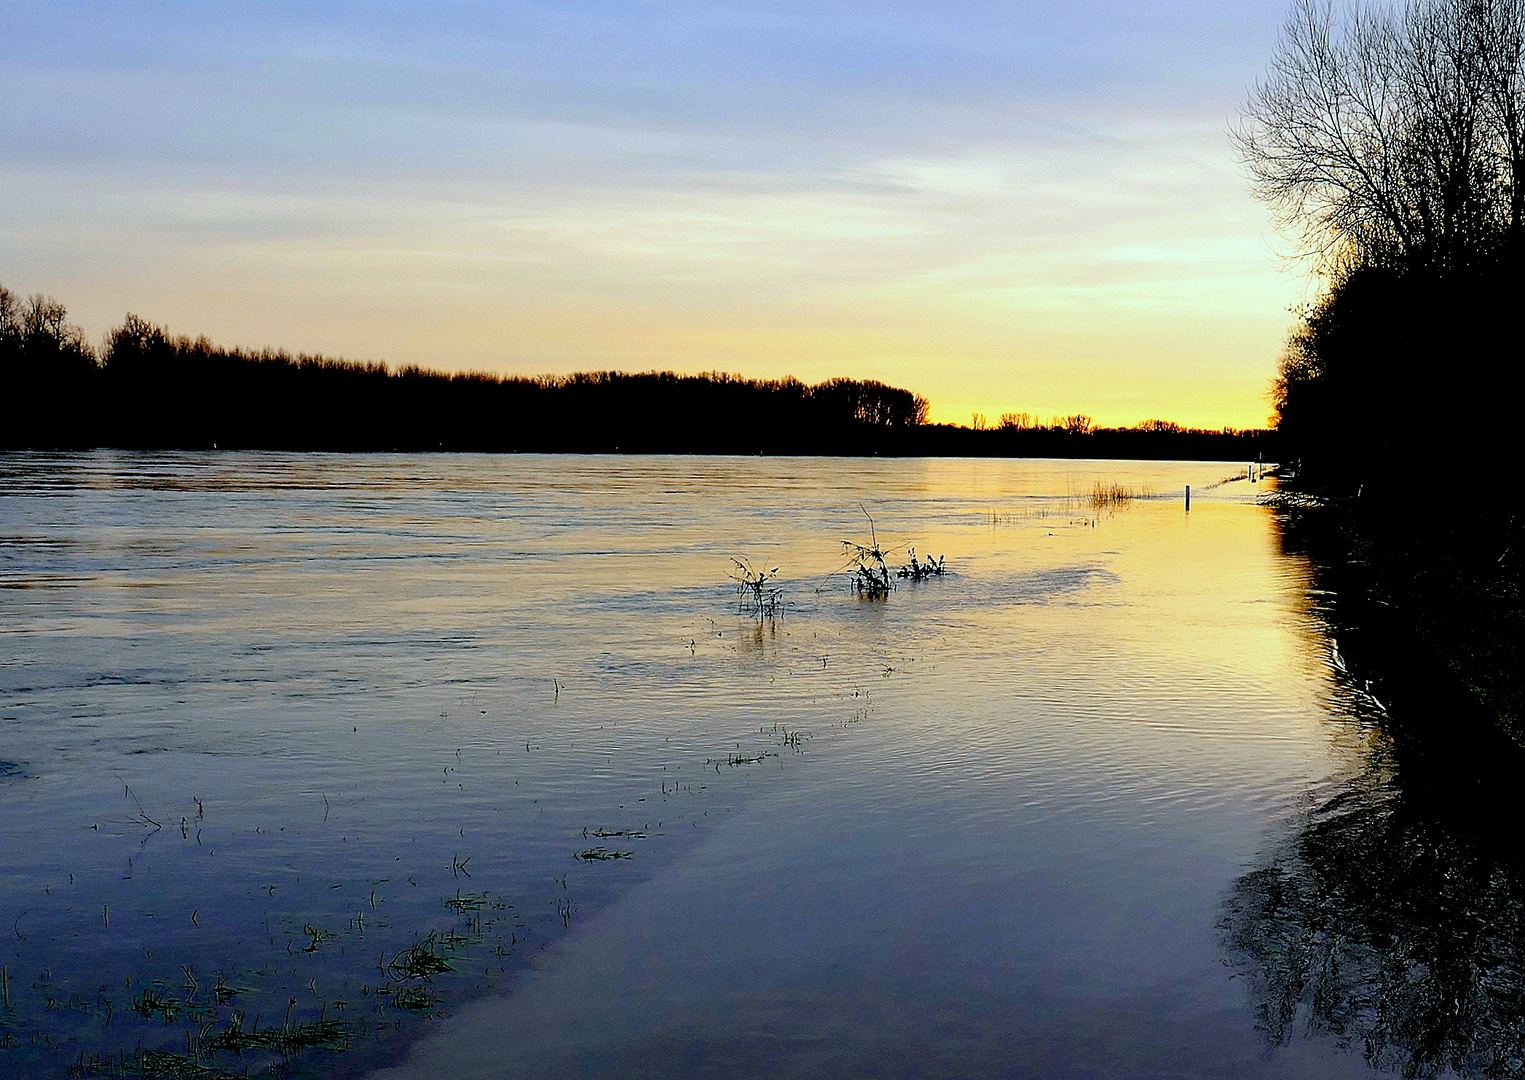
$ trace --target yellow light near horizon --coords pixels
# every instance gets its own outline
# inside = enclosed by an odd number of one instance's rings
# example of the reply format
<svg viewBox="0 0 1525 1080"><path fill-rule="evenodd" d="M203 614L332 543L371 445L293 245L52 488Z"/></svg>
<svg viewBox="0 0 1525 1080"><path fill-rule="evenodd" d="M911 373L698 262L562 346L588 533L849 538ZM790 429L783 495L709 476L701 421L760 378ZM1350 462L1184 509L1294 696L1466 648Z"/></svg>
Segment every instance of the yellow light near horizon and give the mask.
<svg viewBox="0 0 1525 1080"><path fill-rule="evenodd" d="M936 421L968 424L972 413L1086 414L1107 427L1156 418L1196 427L1260 427L1267 417L1266 391L1287 326L1289 293L1262 245L1262 211L1246 197L1232 164L1203 169L1197 147L1221 142L1221 131L1166 117L1130 139L1152 147L1145 170L1073 175L1016 147L942 160L887 159L788 184L763 176L657 190L590 187L483 193L478 201L341 193L301 197L159 194L167 219L295 222L287 229L191 232L156 256L140 244L121 268L100 257L85 288L51 286L96 336L132 310L172 331L235 346L275 346L354 359L528 376L594 370L726 371L753 378L872 379L924 395Z"/></svg>

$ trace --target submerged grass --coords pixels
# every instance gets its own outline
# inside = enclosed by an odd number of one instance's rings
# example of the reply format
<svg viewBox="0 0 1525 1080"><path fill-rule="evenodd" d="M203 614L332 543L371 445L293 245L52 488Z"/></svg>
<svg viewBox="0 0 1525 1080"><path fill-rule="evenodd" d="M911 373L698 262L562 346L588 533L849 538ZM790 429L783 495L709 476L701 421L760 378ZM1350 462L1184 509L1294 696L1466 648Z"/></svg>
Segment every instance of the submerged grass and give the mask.
<svg viewBox="0 0 1525 1080"><path fill-rule="evenodd" d="M606 861L633 858L633 851L611 849L601 846L581 850L576 853L576 858L586 861Z"/></svg>
<svg viewBox="0 0 1525 1080"><path fill-rule="evenodd" d="M194 1015L207 1013L207 1008L172 996L163 990L155 988L146 988L132 999L130 1009L147 1020L156 1018L165 1024L171 1024L177 1021L183 1013Z"/></svg>
<svg viewBox="0 0 1525 1080"><path fill-rule="evenodd" d="M204 1029L197 1038L198 1047L207 1052L224 1051L239 1053L250 1050L274 1050L284 1053L304 1049L343 1051L349 1047L352 1037L350 1027L341 1021L323 1018L284 1024L280 1027L246 1027L243 1014L236 1014L221 1031Z"/></svg>
<svg viewBox="0 0 1525 1080"><path fill-rule="evenodd" d="M194 1056L160 1050L140 1049L130 1057L124 1056L109 1059L81 1058L70 1072L77 1076L94 1076L127 1077L144 1080L246 1080L247 1072L234 1073L217 1067L200 1063Z"/></svg>
<svg viewBox="0 0 1525 1080"><path fill-rule="evenodd" d="M460 913L473 912L485 910L501 910L505 908L505 904L492 898L490 894L485 892L470 892L464 893L457 889L456 895L443 899L443 905L453 911Z"/></svg>
<svg viewBox="0 0 1525 1080"><path fill-rule="evenodd" d="M777 753L769 751L764 751L753 755L738 752L729 754L723 759L706 759L706 766L712 767L718 772L722 765L734 767L759 763L770 757L778 757Z"/></svg>
<svg viewBox="0 0 1525 1080"><path fill-rule="evenodd" d="M411 1011L422 1012L435 1008L442 1000L441 996L420 986L406 986L390 987L378 987L376 994L389 997L395 1007Z"/></svg>
<svg viewBox="0 0 1525 1080"><path fill-rule="evenodd" d="M453 965L435 950L439 939L437 934L431 933L395 955L386 967L387 974L395 980L420 979L428 981L435 975L453 971Z"/></svg>

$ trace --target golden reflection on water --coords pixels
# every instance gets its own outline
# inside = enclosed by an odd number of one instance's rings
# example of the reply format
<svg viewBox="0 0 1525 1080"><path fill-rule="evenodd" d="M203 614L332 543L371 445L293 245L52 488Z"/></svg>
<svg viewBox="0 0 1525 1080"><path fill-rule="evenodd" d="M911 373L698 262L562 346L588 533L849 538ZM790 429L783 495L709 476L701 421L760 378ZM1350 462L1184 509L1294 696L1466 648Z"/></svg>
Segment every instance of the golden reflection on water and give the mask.
<svg viewBox="0 0 1525 1080"><path fill-rule="evenodd" d="M1235 471L1233 466L1171 463L938 461L914 463L909 472L923 499L916 550L947 555L959 578L904 587L893 602L936 621L941 633L928 639L925 659L960 669L956 686L935 677L899 691L917 704L896 714L913 730L927 710L958 726L965 741L988 752L1001 731L1020 727L1029 754L1053 745L1085 746L1137 767L1189 761L1258 789L1266 779L1354 769L1365 737L1353 725L1329 722L1327 647L1320 625L1305 613L1309 568L1301 557L1282 553L1272 513L1253 501L1266 488L1242 482L1212 486ZM1153 493L1098 510L1083 498L1098 484L1118 484ZM980 714L1003 700L1047 702L1047 709L1020 708L993 727ZM888 619L884 632L915 643L919 627ZM895 527L893 515L880 515L880 539ZM1189 482L1197 491L1189 513L1181 496Z"/></svg>

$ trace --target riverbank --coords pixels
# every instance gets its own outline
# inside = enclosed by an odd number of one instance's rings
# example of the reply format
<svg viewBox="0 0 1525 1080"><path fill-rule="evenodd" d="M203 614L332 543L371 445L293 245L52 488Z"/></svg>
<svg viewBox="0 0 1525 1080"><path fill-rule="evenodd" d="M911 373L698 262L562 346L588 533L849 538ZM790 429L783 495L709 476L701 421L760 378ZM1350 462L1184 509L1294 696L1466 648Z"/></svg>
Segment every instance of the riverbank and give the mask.
<svg viewBox="0 0 1525 1080"><path fill-rule="evenodd" d="M1521 524L1515 514L1470 497L1457 500L1463 511L1414 507L1412 498L1389 491L1370 496L1358 489L1354 494L1316 498L1294 490L1276 500L1288 548L1308 555L1330 599L1331 617L1338 643L1338 660L1370 684L1372 694L1393 717L1395 738L1423 741L1430 750L1460 741L1487 752L1518 756L1525 745L1525 599L1521 587Z"/></svg>

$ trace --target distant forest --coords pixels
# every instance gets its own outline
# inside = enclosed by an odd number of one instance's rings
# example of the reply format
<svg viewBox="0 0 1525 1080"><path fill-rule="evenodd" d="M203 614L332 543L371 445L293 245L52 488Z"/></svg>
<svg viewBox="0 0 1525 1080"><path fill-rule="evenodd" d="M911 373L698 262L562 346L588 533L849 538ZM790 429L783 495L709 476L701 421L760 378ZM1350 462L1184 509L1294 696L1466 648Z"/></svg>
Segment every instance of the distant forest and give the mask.
<svg viewBox="0 0 1525 1080"><path fill-rule="evenodd" d="M927 424L927 399L875 381L837 378L812 386L795 379L758 380L727 374L624 373L609 371L529 378L442 372L273 351L220 347L203 338L178 337L131 314L96 349L56 300L38 294L22 299L0 285L0 377L14 396L0 436L0 448L116 447L121 448L566 452L946 455L1238 459L1268 456L1267 432L1191 431L1161 420L1126 429L1098 429L1083 415L1038 422L1024 414L1007 414L992 428L977 416L969 427Z"/></svg>

